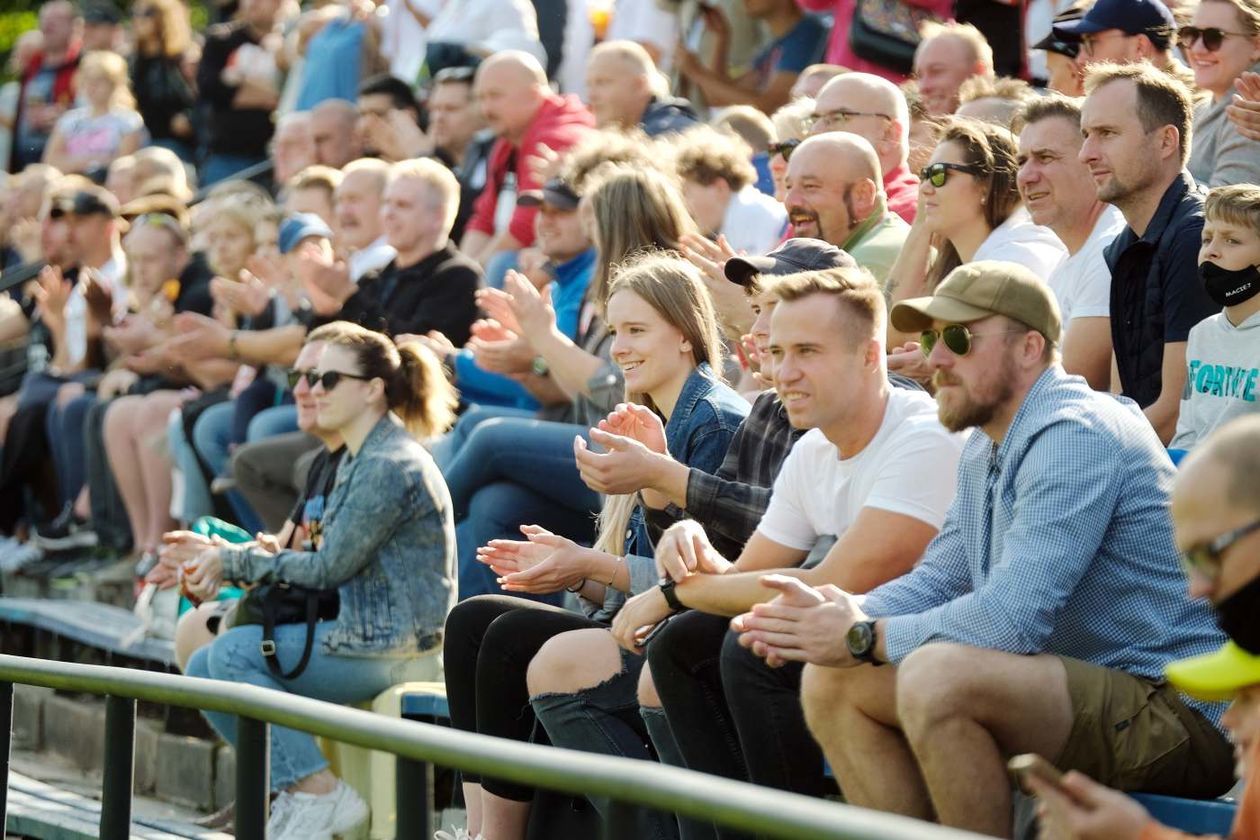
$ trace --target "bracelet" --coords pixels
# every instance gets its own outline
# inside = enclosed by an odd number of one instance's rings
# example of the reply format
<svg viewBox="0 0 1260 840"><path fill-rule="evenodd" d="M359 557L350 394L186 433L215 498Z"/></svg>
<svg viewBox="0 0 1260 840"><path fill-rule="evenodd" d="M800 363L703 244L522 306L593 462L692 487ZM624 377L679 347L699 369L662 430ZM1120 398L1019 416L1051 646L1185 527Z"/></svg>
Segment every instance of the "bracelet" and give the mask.
<svg viewBox="0 0 1260 840"><path fill-rule="evenodd" d="M240 359L237 343L238 331L234 330L230 332L228 343L228 347L230 359L235 360Z"/></svg>
<svg viewBox="0 0 1260 840"><path fill-rule="evenodd" d="M613 588L621 563L623 559L620 555L615 558L615 565L609 581L604 585L609 588Z"/></svg>
<svg viewBox="0 0 1260 840"><path fill-rule="evenodd" d="M573 594L580 594L587 582L587 579L583 578L575 587L565 587L566 591Z"/></svg>

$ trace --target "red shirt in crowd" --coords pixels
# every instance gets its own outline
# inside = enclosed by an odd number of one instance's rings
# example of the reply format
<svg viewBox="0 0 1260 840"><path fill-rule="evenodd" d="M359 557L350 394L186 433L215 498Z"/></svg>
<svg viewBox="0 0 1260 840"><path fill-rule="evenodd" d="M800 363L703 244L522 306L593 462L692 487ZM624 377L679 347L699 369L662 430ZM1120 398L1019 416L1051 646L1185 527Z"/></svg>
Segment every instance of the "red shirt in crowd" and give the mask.
<svg viewBox="0 0 1260 840"><path fill-rule="evenodd" d="M884 174L884 189L886 196L888 210L897 214L908 223L914 222L917 211L919 180L917 176L911 173L907 165L904 164Z"/></svg>
<svg viewBox="0 0 1260 840"><path fill-rule="evenodd" d="M478 231L494 237L497 202L508 172L515 171L517 193L541 187L534 177L528 162L542 144L557 152L563 152L578 143L595 127L594 117L574 95L548 95L516 147L504 138L497 140L490 154L486 186L474 204L473 213L466 226L465 231ZM508 226L508 233L523 246L531 246L534 240L534 221L537 208L517 205Z"/></svg>
<svg viewBox="0 0 1260 840"><path fill-rule="evenodd" d="M853 18L856 7L856 0L797 0L798 5L804 12L831 13L834 21L825 57L827 63L843 66L853 71L875 74L899 84L907 79L905 75L857 56L849 44L849 23ZM943 20L952 19L954 8L953 0L904 0L910 5L924 10Z"/></svg>

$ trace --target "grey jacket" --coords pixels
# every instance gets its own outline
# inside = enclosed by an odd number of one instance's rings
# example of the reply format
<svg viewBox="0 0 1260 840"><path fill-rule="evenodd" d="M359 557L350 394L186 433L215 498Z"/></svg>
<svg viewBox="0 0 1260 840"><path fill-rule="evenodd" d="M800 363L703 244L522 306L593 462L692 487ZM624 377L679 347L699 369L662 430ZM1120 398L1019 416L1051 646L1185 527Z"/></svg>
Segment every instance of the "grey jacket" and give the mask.
<svg viewBox="0 0 1260 840"><path fill-rule="evenodd" d="M1260 183L1260 153L1255 142L1243 137L1226 115L1226 108L1231 104L1234 92L1233 88L1217 102L1208 99L1196 107L1193 121L1191 150L1186 167L1198 183L1208 188L1239 183ZM1259 64L1251 67L1251 71L1260 71Z"/></svg>
<svg viewBox="0 0 1260 840"><path fill-rule="evenodd" d="M273 555L254 547L222 548L224 579L249 583L284 582L322 589L338 588L341 604L336 627L323 644L326 653L363 656L410 656L440 646L445 617L455 601L454 527L449 493L442 476L426 450L389 413L371 430L357 455L347 453L340 465L323 523L323 540L316 552L286 550Z"/></svg>

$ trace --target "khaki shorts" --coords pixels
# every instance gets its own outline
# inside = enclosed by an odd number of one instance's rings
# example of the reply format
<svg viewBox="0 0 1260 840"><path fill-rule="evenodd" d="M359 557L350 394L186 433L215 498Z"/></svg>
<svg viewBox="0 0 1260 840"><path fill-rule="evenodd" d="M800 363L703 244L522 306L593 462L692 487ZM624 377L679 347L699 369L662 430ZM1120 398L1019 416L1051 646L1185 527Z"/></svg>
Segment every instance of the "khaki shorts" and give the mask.
<svg viewBox="0 0 1260 840"><path fill-rule="evenodd" d="M1225 793L1234 783L1232 747L1223 735L1200 713L1186 705L1171 684L1148 681L1130 674L1059 656L1065 667L1073 711L1073 723L1067 744L1054 763L1061 770L1075 769L1112 788L1195 798L1211 798Z"/></svg>

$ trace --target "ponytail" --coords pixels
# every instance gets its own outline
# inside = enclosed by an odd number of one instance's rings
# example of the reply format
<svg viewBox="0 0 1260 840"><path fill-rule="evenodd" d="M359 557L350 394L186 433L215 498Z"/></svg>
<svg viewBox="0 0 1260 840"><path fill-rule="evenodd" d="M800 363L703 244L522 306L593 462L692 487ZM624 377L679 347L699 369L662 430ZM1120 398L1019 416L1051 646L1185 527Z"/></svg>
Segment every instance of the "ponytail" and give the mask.
<svg viewBox="0 0 1260 840"><path fill-rule="evenodd" d="M440 362L432 352L418 342L408 342L397 347L400 363L395 376L388 381L387 398L390 406L401 418L408 431L422 441L444 433L453 425L458 401L456 390L447 378Z"/></svg>

